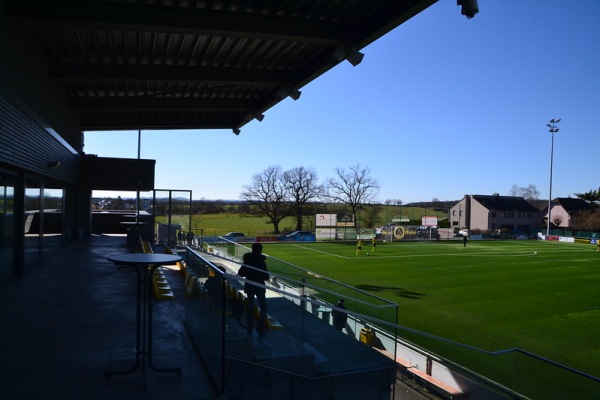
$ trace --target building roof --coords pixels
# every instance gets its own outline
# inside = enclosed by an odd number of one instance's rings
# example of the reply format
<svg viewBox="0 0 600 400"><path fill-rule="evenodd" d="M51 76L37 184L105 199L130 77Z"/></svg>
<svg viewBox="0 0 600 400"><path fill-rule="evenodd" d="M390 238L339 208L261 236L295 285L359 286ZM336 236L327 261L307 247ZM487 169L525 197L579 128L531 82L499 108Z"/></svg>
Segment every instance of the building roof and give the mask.
<svg viewBox="0 0 600 400"><path fill-rule="evenodd" d="M505 211L528 212L539 212L539 210L522 197L489 195L472 195L471 197L490 211Z"/></svg>
<svg viewBox="0 0 600 400"><path fill-rule="evenodd" d="M82 130L173 129L231 129L235 132L254 118L261 120L264 112L288 96L297 99L301 88L339 63L347 60L354 64L361 62L360 50L438 0L210 0L104 0L84 1L62 0L5 0L6 16L23 34L38 37L43 51L42 56L49 61L49 81L64 86L70 110L80 118Z"/></svg>
<svg viewBox="0 0 600 400"><path fill-rule="evenodd" d="M567 213L571 214L578 211L588 210L592 210L593 206L589 203L582 199L578 198L562 198L558 197L554 201L560 204L564 208Z"/></svg>

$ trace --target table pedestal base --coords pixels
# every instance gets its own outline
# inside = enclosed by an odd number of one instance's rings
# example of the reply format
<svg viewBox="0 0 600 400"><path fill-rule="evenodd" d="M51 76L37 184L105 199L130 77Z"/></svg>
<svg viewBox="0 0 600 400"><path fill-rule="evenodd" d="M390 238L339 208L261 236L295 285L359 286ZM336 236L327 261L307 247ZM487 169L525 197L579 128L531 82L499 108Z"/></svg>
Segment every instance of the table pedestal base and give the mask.
<svg viewBox="0 0 600 400"><path fill-rule="evenodd" d="M134 267L137 274L137 299L136 322L136 358L135 363L130 369L118 371L109 371L105 372L105 378L109 378L116 375L127 375L136 371L141 368L143 384L143 389L146 389L146 362L153 371L161 373L175 373L179 375L181 372L181 368L159 368L154 366L152 362L152 306L153 302L152 277L156 269L159 265L153 264L149 265L144 263L136 264L120 264L116 262L117 265L128 267Z"/></svg>

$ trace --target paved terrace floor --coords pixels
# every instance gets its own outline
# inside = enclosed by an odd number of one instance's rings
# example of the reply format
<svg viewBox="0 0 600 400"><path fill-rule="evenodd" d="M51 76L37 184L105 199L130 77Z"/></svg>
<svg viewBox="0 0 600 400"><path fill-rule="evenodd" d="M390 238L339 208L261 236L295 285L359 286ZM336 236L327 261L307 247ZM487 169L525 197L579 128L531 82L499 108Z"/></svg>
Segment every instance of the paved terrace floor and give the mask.
<svg viewBox="0 0 600 400"><path fill-rule="evenodd" d="M106 259L110 255L127 252L123 237L95 235L89 240L71 243L20 278L0 287L0 399L87 399L128 400L145 399L238 399L227 395L220 396L211 383L207 369L198 357L183 323L185 300L183 282L178 272L169 270L165 272L176 297L174 301L156 301L154 307L154 331L153 360L156 367L182 367L182 374L158 373L146 368L147 389L143 391L141 370L128 375L105 378L105 371L127 368L133 364L135 357L135 300L136 274L129 268L119 268ZM396 399L414 400L429 398L400 383L396 390Z"/></svg>

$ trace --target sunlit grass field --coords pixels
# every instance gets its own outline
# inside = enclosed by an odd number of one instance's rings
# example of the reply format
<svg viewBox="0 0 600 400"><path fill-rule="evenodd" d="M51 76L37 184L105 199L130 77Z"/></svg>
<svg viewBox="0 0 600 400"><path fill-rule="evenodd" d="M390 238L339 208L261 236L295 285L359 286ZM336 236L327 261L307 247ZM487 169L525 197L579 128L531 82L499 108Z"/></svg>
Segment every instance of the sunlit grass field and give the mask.
<svg viewBox="0 0 600 400"><path fill-rule="evenodd" d="M593 245L537 241L469 241L466 248L458 241L412 242L379 243L374 254L366 242L362 254L357 256L354 243L291 243L265 244L265 253L392 301L399 305L398 321L400 325L489 351L519 348L596 376L600 375L600 256ZM455 346L448 346L424 336L399 332L410 340L451 358L469 363L469 356Z"/></svg>

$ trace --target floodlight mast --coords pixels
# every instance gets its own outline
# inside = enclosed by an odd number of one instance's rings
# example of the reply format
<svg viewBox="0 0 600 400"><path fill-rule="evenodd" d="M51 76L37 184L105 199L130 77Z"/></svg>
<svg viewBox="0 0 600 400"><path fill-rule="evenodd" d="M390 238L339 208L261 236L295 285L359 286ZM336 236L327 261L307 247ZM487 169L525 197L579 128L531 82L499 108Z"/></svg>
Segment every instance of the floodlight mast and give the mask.
<svg viewBox="0 0 600 400"><path fill-rule="evenodd" d="M552 118L547 126L551 135L551 146L550 169L550 175L549 194L548 205L547 228L546 237L547 241L550 234L551 214L552 185L553 167L553 156L554 138L554 134L560 130L555 125L561 121L561 118L556 119Z"/></svg>

